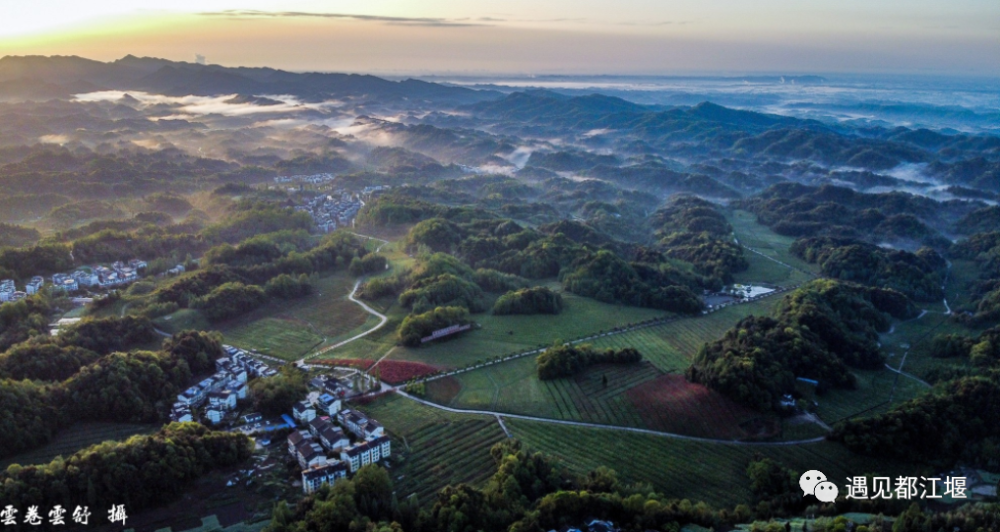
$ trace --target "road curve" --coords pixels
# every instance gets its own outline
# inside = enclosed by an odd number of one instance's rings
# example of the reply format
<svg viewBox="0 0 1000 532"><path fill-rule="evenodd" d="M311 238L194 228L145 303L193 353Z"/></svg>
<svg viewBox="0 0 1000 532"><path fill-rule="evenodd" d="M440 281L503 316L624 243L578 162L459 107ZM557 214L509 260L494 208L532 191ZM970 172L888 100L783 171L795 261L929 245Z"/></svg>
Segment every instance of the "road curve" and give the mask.
<svg viewBox="0 0 1000 532"><path fill-rule="evenodd" d="M453 413L476 415L482 415L501 418L519 419L546 423L597 429L636 433L675 439L707 443L746 446L788 446L822 442L826 437L818 437L810 439L775 442L757 442L704 438L640 428L590 423L575 421L554 419L491 411L458 409L448 407L418 398L397 388L396 393L409 399L430 407Z"/></svg>
<svg viewBox="0 0 1000 532"><path fill-rule="evenodd" d="M355 303L368 313L379 318L380 322L373 328L331 346L328 346L312 354L298 360L294 363L299 366L304 365L306 360L319 356L327 352L359 339L364 337L380 329L386 324L388 320L387 316L383 315L355 297L363 279L358 279L348 297L349 300ZM352 232L353 235L363 238L365 238L379 241L383 243L375 249L376 253L389 242L385 240Z"/></svg>

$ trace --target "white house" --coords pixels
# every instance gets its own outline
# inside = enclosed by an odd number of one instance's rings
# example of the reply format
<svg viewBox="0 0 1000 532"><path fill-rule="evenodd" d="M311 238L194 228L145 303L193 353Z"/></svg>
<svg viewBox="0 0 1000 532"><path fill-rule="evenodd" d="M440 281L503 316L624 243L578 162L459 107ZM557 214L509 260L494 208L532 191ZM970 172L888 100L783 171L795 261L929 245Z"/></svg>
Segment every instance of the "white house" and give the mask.
<svg viewBox="0 0 1000 532"><path fill-rule="evenodd" d="M218 408L224 411L232 410L236 408L237 397L236 393L230 390L225 390L217 392L213 392L208 395L209 403L210 407Z"/></svg>
<svg viewBox="0 0 1000 532"><path fill-rule="evenodd" d="M224 417L225 413L221 408L217 407L211 407L205 411L205 416L211 423L216 424L220 423Z"/></svg>
<svg viewBox="0 0 1000 532"><path fill-rule="evenodd" d="M293 457L297 457L297 449L300 444L312 438L311 434L305 433L298 430L293 430L287 437L287 441L288 451Z"/></svg>
<svg viewBox="0 0 1000 532"><path fill-rule="evenodd" d="M307 423L316 418L316 410L309 402L305 401L297 402L293 407L293 417L300 422Z"/></svg>
<svg viewBox="0 0 1000 532"><path fill-rule="evenodd" d="M31 294L35 294L39 292L44 284L44 278L40 276L34 276L26 285L26 293L30 295Z"/></svg>
<svg viewBox="0 0 1000 532"><path fill-rule="evenodd" d="M338 452L349 446L350 441L342 429L331 426L325 429L319 434L320 442L325 448L331 452Z"/></svg>
<svg viewBox="0 0 1000 532"><path fill-rule="evenodd" d="M321 446L317 443L304 441L296 449L296 455L300 465L304 469L318 465L322 465L326 464L327 459Z"/></svg>
<svg viewBox="0 0 1000 532"><path fill-rule="evenodd" d="M312 493L318 489L324 483L332 485L336 480L347 476L347 465L339 461L334 461L325 465L310 468L302 470L302 477L303 491L307 494Z"/></svg>
<svg viewBox="0 0 1000 532"><path fill-rule="evenodd" d="M389 456L391 452L391 445L388 437L382 437L356 444L354 447L349 447L341 451L340 457L348 466L351 473L355 472L363 466L378 462L382 459Z"/></svg>
<svg viewBox="0 0 1000 532"><path fill-rule="evenodd" d="M248 394L248 387L245 381L242 382L237 380L234 380L229 383L228 389L235 393L237 400L242 400L247 398Z"/></svg>
<svg viewBox="0 0 1000 532"><path fill-rule="evenodd" d="M327 393L318 396L316 408L321 410L326 414L332 417L337 415L341 411L342 407L341 399Z"/></svg>

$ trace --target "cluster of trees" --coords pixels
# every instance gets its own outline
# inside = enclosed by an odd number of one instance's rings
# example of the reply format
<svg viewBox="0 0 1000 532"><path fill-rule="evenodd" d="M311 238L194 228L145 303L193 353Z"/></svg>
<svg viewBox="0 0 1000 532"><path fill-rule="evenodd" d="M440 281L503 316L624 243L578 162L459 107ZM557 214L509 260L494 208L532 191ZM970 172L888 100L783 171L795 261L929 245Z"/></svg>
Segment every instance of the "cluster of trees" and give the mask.
<svg viewBox="0 0 1000 532"><path fill-rule="evenodd" d="M288 413L296 402L300 401L307 394L306 377L303 372L288 368L282 368L279 374L270 378L252 380L249 386L256 410L266 415L279 415Z"/></svg>
<svg viewBox="0 0 1000 532"><path fill-rule="evenodd" d="M126 350L152 342L157 337L149 319L128 316L124 317L90 318L64 328L58 336L39 334L26 341L16 344L0 355L0 378L41 380L46 381L62 381L73 375L82 367L96 361L99 357L115 351Z"/></svg>
<svg viewBox="0 0 1000 532"><path fill-rule="evenodd" d="M21 247L27 245L33 244L41 239L41 234L35 229L7 223L0 223L0 248L7 247Z"/></svg>
<svg viewBox="0 0 1000 532"><path fill-rule="evenodd" d="M207 240L214 243L234 243L243 241L258 235L288 230L294 231L298 230L309 231L313 225L313 221L307 213L265 202L254 202L245 200L238 203L234 211L230 213L225 219L204 229L202 233Z"/></svg>
<svg viewBox="0 0 1000 532"><path fill-rule="evenodd" d="M702 301L685 282L690 279L677 269L664 265L658 268L643 264L630 264L609 250L601 250L580 258L560 274L560 280L567 291L609 303L618 303L688 314L700 312L703 307Z"/></svg>
<svg viewBox="0 0 1000 532"><path fill-rule="evenodd" d="M257 308L267 302L267 295L264 289L256 285L248 285L238 282L228 282L214 288L207 294L196 299L192 302L191 307L199 310L209 321L219 321L238 316Z"/></svg>
<svg viewBox="0 0 1000 532"><path fill-rule="evenodd" d="M298 231L280 231L273 234L255 236L235 246L223 245L208 251L206 255L207 266L161 286L149 296L136 301L135 310L151 315L188 307L200 309L210 320L222 320L244 313L265 303L269 297L285 298L302 297L313 292L308 275L346 266L355 258L366 253L358 240L351 235L339 232L322 237L317 245L312 237Z"/></svg>
<svg viewBox="0 0 1000 532"><path fill-rule="evenodd" d="M985 324L995 323L1000 316L1000 230L986 233L977 233L955 244L949 252L956 258L974 261L978 267L980 280L972 284L969 289L975 302L973 308L969 309L973 314L972 321Z"/></svg>
<svg viewBox="0 0 1000 532"><path fill-rule="evenodd" d="M714 204L695 196L681 195L672 198L667 205L653 213L648 220L661 247L667 256L693 264L697 273L718 279L722 283L732 283L733 274L747 269L749 265L740 246L731 241L732 227Z"/></svg>
<svg viewBox="0 0 1000 532"><path fill-rule="evenodd" d="M15 302L10 302L0 305L0 350L4 350L31 337L48 334L50 319L53 313L53 307L49 298L42 294L37 294Z"/></svg>
<svg viewBox="0 0 1000 532"><path fill-rule="evenodd" d="M934 393L927 394L894 407L888 412L871 417L844 421L833 428L830 438L841 442L854 452L880 457L921 461L941 467L949 467L959 460L965 463L994 470L1000 466L1000 377L993 373L992 378L980 376L962 378L950 381Z"/></svg>
<svg viewBox="0 0 1000 532"><path fill-rule="evenodd" d="M40 244L19 248L0 248L0 274L17 279L27 279L35 275L45 275L65 271L71 269L73 264L69 246L62 244L40 243Z"/></svg>
<svg viewBox="0 0 1000 532"><path fill-rule="evenodd" d="M540 380L549 380L576 375L588 367L598 364L633 364L642 361L642 355L638 350L628 347L617 350L609 349L602 351L596 350L588 345L561 345L548 348L536 359L537 373Z"/></svg>
<svg viewBox="0 0 1000 532"><path fill-rule="evenodd" d="M990 367L1000 362L1000 326L994 326L982 332L975 338L959 334L939 334L933 338L928 348L931 355L938 358L961 358L966 359L977 367Z"/></svg>
<svg viewBox="0 0 1000 532"><path fill-rule="evenodd" d="M711 387L747 406L766 411L775 407L782 396L794 392L795 378L804 377L818 381L820 392L830 387L854 388L857 382L848 367L872 369L882 366L882 356L879 350L878 333L889 329L890 317L903 318L916 316L916 309L906 296L893 290L868 287L832 280L816 280L786 296L774 311L773 317L751 316L743 319L720 339L703 346L686 372L688 379Z"/></svg>
<svg viewBox="0 0 1000 532"><path fill-rule="evenodd" d="M386 270L388 266L388 261L384 256L376 254L369 254L362 257L355 257L351 262L349 266L349 272L355 276L359 276L381 272Z"/></svg>
<svg viewBox="0 0 1000 532"><path fill-rule="evenodd" d="M667 256L693 264L697 273L718 279L724 284L733 283L733 274L749 269L749 263L744 256L742 247L727 239L722 239L705 232L700 233L686 232L668 234L659 241L659 245L663 247Z"/></svg>
<svg viewBox="0 0 1000 532"><path fill-rule="evenodd" d="M434 331L454 325L465 325L471 323L468 310L463 307L438 307L431 310L417 314L410 314L404 318L397 332L399 343L405 346L414 347L421 345L421 339L431 335Z"/></svg>
<svg viewBox="0 0 1000 532"><path fill-rule="evenodd" d="M546 287L532 287L509 292L498 298L493 307L493 313L497 315L522 314L557 314L561 312L563 307L563 300L561 295Z"/></svg>
<svg viewBox="0 0 1000 532"><path fill-rule="evenodd" d="M756 214L760 223L783 235L801 237L830 235L870 240L875 243L898 240L918 243L937 249L947 249L952 243L922 220L936 222L951 211L960 212L968 209L967 202L941 203L930 199L901 192L870 194L856 192L848 188L826 185L817 188L790 182L783 182L770 187L754 197L741 202L741 207Z"/></svg>
<svg viewBox="0 0 1000 532"><path fill-rule="evenodd" d="M243 463L251 456L253 447L250 439L241 433L216 432L196 423L169 424L155 434L133 437L124 442L106 442L89 447L64 458L60 457L47 464L27 466L11 465L0 476L0 499L16 508L26 509L30 506L50 508L58 505L71 511L77 506L89 506L93 510L124 504L129 512L136 512L178 497L192 481L210 471Z"/></svg>
<svg viewBox="0 0 1000 532"><path fill-rule="evenodd" d="M831 237L812 237L796 240L790 248L790 252L807 262L819 265L824 276L861 283L866 285L894 289L917 301L939 301L943 296L943 278L948 264L937 252L929 248L921 248L915 253L902 250L887 249L857 240Z"/></svg>
<svg viewBox="0 0 1000 532"><path fill-rule="evenodd" d="M402 306L409 308L415 313L422 313L439 306L446 306L463 307L474 313L486 310L487 306L483 291L478 285L473 282L449 273L418 279L405 291L399 297L399 301Z"/></svg>
<svg viewBox="0 0 1000 532"><path fill-rule="evenodd" d="M443 207L409 197L407 194L395 191L384 193L368 203L360 211L357 217L357 223L361 224L378 226L410 224L443 214L447 209Z"/></svg>
<svg viewBox="0 0 1000 532"><path fill-rule="evenodd" d="M52 383L44 384L40 381L3 379L0 383L0 430L13 437L0 440L0 456L5 456L35 447L49 440L60 427L83 421L134 422L151 422L165 419L178 393L183 390L194 374L206 372L214 367L214 361L223 354L220 337L214 333L184 331L165 341L159 352L140 351L127 353L82 349L76 345L54 342L50 348L42 344L25 344L3 355L3 371L33 377L56 377ZM58 359L52 362L26 359L19 352L45 354L54 347ZM61 367L54 364L59 362L72 363L88 362L63 381L57 381L71 370L72 366ZM121 341L105 341L103 346L124 345ZM102 347L95 341L87 345L96 348ZM114 325L106 325L106 330L112 330ZM97 327L91 322L89 326L92 330Z"/></svg>

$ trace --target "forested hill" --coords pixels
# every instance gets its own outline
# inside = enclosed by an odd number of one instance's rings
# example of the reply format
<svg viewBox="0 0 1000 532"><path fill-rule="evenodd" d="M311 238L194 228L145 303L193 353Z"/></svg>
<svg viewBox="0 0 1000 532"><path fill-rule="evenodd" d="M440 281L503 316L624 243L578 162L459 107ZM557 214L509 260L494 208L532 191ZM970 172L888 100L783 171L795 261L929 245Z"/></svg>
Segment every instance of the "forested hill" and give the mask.
<svg viewBox="0 0 1000 532"><path fill-rule="evenodd" d="M378 100L382 102L406 99L426 100L461 104L496 98L500 94L490 91L481 91L426 82L412 79L396 82L368 75L325 73L295 73L269 68L233 68L216 65L207 65L128 55L118 60L106 63L73 56L6 56L0 59L0 96L27 96L39 92L48 97L67 97L77 93L101 90L139 90L168 95L287 94L310 100L337 98Z"/></svg>

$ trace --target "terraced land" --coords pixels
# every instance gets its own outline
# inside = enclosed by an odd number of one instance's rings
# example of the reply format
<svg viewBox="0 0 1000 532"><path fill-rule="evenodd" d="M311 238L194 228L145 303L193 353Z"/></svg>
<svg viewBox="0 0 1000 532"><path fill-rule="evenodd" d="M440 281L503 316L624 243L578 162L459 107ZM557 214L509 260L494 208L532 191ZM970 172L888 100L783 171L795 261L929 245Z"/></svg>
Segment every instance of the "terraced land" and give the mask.
<svg viewBox="0 0 1000 532"><path fill-rule="evenodd" d="M625 482L647 482L668 497L685 498L693 501L702 500L716 506L730 506L751 499L746 468L753 456L770 457L798 472L814 469L822 470L832 479L873 472L890 476L912 474L913 466L882 459L876 460L854 455L838 444L827 442L789 446L712 444L639 434L624 435L612 430L564 426L524 420L510 419L505 422L513 435L531 448L554 457L563 467L578 474L583 474L601 465L615 469Z"/></svg>
<svg viewBox="0 0 1000 532"><path fill-rule="evenodd" d="M390 474L400 499L415 493L422 505L429 503L444 486L462 483L480 485L495 473L495 465L489 453L491 446L506 438L495 417L454 414L425 406L395 395L389 395L357 407L383 423L393 440Z"/></svg>

